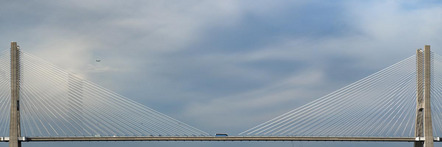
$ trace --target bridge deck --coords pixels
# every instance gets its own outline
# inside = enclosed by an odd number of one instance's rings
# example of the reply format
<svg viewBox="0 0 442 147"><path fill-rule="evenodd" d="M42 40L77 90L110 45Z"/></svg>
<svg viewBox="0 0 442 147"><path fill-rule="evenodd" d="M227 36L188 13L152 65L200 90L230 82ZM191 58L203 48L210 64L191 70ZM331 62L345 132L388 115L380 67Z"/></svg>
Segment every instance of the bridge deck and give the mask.
<svg viewBox="0 0 442 147"><path fill-rule="evenodd" d="M30 137L22 138L22 141L38 141L42 142L55 141L359 141L388 142L414 142L419 140L413 137L390 137L392 138L386 137L254 137L232 136L226 137ZM8 141L8 139L4 139L1 141ZM434 141L440 141L438 139Z"/></svg>

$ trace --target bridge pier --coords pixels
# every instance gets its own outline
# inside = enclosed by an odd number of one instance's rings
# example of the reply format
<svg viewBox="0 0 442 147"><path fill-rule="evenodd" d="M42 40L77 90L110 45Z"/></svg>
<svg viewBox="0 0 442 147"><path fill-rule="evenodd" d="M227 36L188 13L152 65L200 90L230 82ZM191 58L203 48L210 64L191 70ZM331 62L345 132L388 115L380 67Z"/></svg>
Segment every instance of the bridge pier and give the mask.
<svg viewBox="0 0 442 147"><path fill-rule="evenodd" d="M21 136L20 130L20 126L19 95L19 86L20 64L20 60L19 55L20 55L18 46L16 42L11 42L11 61L10 65L11 71L11 99L10 118L9 147L21 147L21 141L19 141L19 137Z"/></svg>

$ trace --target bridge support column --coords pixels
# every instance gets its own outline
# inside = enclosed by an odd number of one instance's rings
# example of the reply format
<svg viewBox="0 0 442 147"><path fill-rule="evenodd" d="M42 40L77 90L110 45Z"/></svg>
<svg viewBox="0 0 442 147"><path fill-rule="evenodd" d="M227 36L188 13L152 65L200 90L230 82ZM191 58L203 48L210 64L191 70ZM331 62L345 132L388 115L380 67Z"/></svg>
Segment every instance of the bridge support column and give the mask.
<svg viewBox="0 0 442 147"><path fill-rule="evenodd" d="M415 137L425 137L425 142L420 141L414 143L414 147L433 147L434 145L431 111L431 98L430 94L431 86L431 53L429 45L425 45L424 50L420 49L417 50L416 57L417 84L416 111Z"/></svg>
<svg viewBox="0 0 442 147"><path fill-rule="evenodd" d="M423 71L424 70L423 63L423 51L422 49L418 49L416 52L416 71L417 75L416 80L417 84L416 93L417 91L416 98L416 113L415 132L415 137L422 137L424 136L423 129L423 108L424 110L423 103L423 82L424 78ZM420 141L414 143L414 147L423 147L423 143L425 143Z"/></svg>
<svg viewBox="0 0 442 147"><path fill-rule="evenodd" d="M11 73L11 101L10 118L10 122L9 143L9 147L21 147L21 141L18 140L21 135L20 130L20 124L19 103L19 82L20 68L19 61L20 63L19 54L19 49L16 42L11 42Z"/></svg>
<svg viewBox="0 0 442 147"><path fill-rule="evenodd" d="M431 80L430 82L431 76L431 54L430 47L429 45L425 45L424 54L424 102L424 119L423 117L424 123L424 135L425 139L424 143L424 147L432 147L434 146L433 139L432 117L431 116L431 102L430 98Z"/></svg>

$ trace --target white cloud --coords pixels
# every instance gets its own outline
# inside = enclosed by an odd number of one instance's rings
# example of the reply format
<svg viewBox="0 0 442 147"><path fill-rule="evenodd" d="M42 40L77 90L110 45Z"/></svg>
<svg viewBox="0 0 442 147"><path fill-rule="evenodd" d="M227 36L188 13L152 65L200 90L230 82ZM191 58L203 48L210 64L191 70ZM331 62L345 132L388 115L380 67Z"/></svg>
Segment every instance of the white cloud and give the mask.
<svg viewBox="0 0 442 147"><path fill-rule="evenodd" d="M321 71L326 62L332 62L326 57L337 56L345 56L358 59L357 67L374 72L410 56L415 53L414 49L430 43L438 50L440 37L442 27L438 26L441 20L433 18L439 18L442 11L441 7L420 8L415 10L406 10L399 1L382 2L377 1L372 3L352 3L347 6L348 14L347 23L356 28L355 32L341 36L332 36L320 39L312 38L284 38L279 42L275 42L254 50L230 55L217 55L211 56L240 63L275 59L286 60L294 62L306 62L315 67L315 71ZM285 77L281 80L261 88L225 97L219 97L209 101L196 103L188 106L184 113L193 119L202 116L200 121L212 127L219 126L223 128L238 128L266 120L281 113L281 109L290 110L290 104L302 98L306 101L320 97L321 87L326 87L331 90L340 88L338 83L331 83L320 76L328 73L295 73L296 77ZM244 68L244 73L257 73L250 69ZM289 79L294 79L293 82L283 82ZM351 71L346 71L351 75ZM260 110L268 110L264 112Z"/></svg>
<svg viewBox="0 0 442 147"><path fill-rule="evenodd" d="M94 77L93 81L97 81L106 87L126 93L128 97L155 101L147 104L165 103L171 101L179 101L181 108L162 108L176 115L189 116L189 120L207 128L217 130L232 128L232 132L239 132L246 128L280 114L312 99L320 97L330 91L340 88L340 84L352 82L351 80L340 83L331 83L324 66L338 64L329 57L348 57L358 59L351 70L376 71L413 54L415 49L430 43L436 52L441 52L441 5L420 5L415 8L405 8L402 3L412 3L416 1L379 1L357 2L339 1L337 5L344 5L338 9L343 13L336 14L332 10L328 15L319 17L314 13L301 13L295 10L313 8L324 1L237 1L233 0L213 1L124 1L114 0L104 2L93 0L51 2L43 1L24 4L3 2L4 9L0 10L2 20L0 28L4 34L0 38L3 42L18 41L24 50L88 78ZM207 32L238 27L243 23L251 25L246 18L252 16L256 19L266 19L281 15L286 16L302 16L321 19L330 17L342 19L348 27L331 29L340 29L343 33L338 34L318 33L325 36L290 33L272 36L265 34L252 34L258 36L279 38L253 49L225 50L221 53L204 48L205 54L197 51L193 52L191 47L216 35ZM251 82L276 80L272 82L261 82L263 85L218 96L203 90L211 87L191 84L214 79L229 79L231 76ZM310 66L298 71L282 76L243 64L276 59L296 64ZM321 24L300 21L295 23L301 31L308 27L313 31L327 27L333 22ZM286 28L269 28L270 32L291 31ZM187 76L190 72L195 79L179 79ZM211 89L212 92L222 93L226 89ZM277 23L271 20L262 20L257 22ZM298 19L298 17L280 17L286 19ZM101 64L95 63L96 59L102 59ZM319 12L324 8L320 7L314 10ZM188 59L199 59L187 63ZM136 82L128 84L127 80ZM289 23L285 20L278 23ZM235 28L239 31L246 28ZM234 43L224 42L229 45ZM180 56L185 51L186 55ZM244 36L252 38L256 36Z"/></svg>

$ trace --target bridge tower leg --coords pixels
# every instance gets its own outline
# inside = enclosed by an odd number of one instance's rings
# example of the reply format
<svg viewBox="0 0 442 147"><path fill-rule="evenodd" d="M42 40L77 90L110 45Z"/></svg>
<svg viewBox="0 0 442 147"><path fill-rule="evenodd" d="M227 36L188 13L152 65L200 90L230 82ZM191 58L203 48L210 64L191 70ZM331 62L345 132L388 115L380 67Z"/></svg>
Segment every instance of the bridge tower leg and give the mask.
<svg viewBox="0 0 442 147"><path fill-rule="evenodd" d="M433 147L434 145L433 131L432 127L431 106L430 94L431 86L431 53L429 45L425 45L424 50L418 49L416 53L416 62L417 68L416 66L417 76L417 84L416 111L415 137L422 137L426 139L422 142L423 141L418 141L414 143L414 147Z"/></svg>
<svg viewBox="0 0 442 147"><path fill-rule="evenodd" d="M11 42L11 101L10 118L10 122L9 143L9 147L21 147L21 141L19 141L19 137L21 136L20 130L20 126L19 95L19 84L20 66L19 49L16 42Z"/></svg>
<svg viewBox="0 0 442 147"><path fill-rule="evenodd" d="M431 80L430 82L431 76L431 56L430 45L425 45L424 54L424 100L423 98L424 106L424 119L423 117L424 125L424 135L425 139L424 143L424 147L433 147L434 145L433 140L434 142L433 135L432 121L431 112L431 103L430 98Z"/></svg>
<svg viewBox="0 0 442 147"><path fill-rule="evenodd" d="M422 49L418 49L416 52L416 71L417 75L416 79L417 89L416 87L417 92L416 97L416 113L415 132L415 137L422 137L424 136L423 129L423 108L424 110L423 103L423 79L424 81L423 72L424 69L423 64L423 51ZM425 143L420 141L418 142L414 142L414 147L423 147L423 143Z"/></svg>

